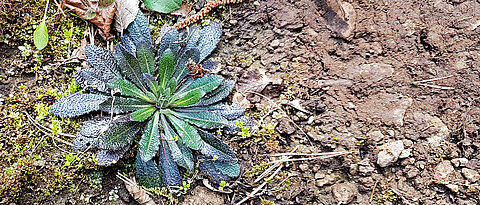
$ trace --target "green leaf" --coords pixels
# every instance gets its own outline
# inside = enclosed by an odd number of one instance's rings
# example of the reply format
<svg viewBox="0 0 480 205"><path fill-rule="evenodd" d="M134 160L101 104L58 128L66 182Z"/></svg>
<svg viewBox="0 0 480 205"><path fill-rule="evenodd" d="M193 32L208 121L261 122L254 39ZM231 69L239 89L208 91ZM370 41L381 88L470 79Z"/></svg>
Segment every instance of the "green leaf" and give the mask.
<svg viewBox="0 0 480 205"><path fill-rule="evenodd" d="M95 10L91 8L87 10L86 15L86 19L89 20L94 19L97 14Z"/></svg>
<svg viewBox="0 0 480 205"><path fill-rule="evenodd" d="M195 90L195 91L190 92L186 95L180 99L179 99L172 104L173 107L181 107L191 105L199 101L202 97L203 92L199 90Z"/></svg>
<svg viewBox="0 0 480 205"><path fill-rule="evenodd" d="M141 153L137 152L136 161L136 169L135 171L137 180L140 185L149 188L160 187L163 185L162 176L157 164L152 160L145 162L141 159L140 154Z"/></svg>
<svg viewBox="0 0 480 205"><path fill-rule="evenodd" d="M147 8L154 11L162 13L169 13L174 10L177 9L181 6L182 0L144 0L144 3Z"/></svg>
<svg viewBox="0 0 480 205"><path fill-rule="evenodd" d="M159 128L158 130L159 116L159 112L155 112L154 116L153 117L148 123L145 129L145 131L139 143L139 151L141 159L145 162L149 160L154 156L155 156L159 148L160 139Z"/></svg>
<svg viewBox="0 0 480 205"><path fill-rule="evenodd" d="M101 130L99 144L99 149L113 150L117 150L129 145L132 141L135 135L140 129L140 123L138 122L128 120L128 116L122 116L121 118L112 122L110 126L107 130Z"/></svg>
<svg viewBox="0 0 480 205"><path fill-rule="evenodd" d="M200 137L198 133L194 127L172 115L167 115L168 118L175 128L177 132L180 136L182 142L188 147L195 150L198 150L202 142Z"/></svg>
<svg viewBox="0 0 480 205"><path fill-rule="evenodd" d="M112 99L113 101L113 113L117 114L129 112L134 111L136 111L140 109L151 107L152 105L144 101L136 99L137 98L128 98L120 97L116 96L115 99L111 98L101 104L100 105L100 110L110 113L112 112Z"/></svg>
<svg viewBox="0 0 480 205"><path fill-rule="evenodd" d="M142 91L146 91L147 90L144 85L143 80L143 78L140 66L138 60L133 55L133 54L128 53L122 45L123 44L118 44L116 47L116 53L115 53L117 61L117 65L118 65L123 75L137 85Z"/></svg>
<svg viewBox="0 0 480 205"><path fill-rule="evenodd" d="M189 171L191 171L195 168L193 158L193 156L189 148L188 148L179 140L177 140L178 136L168 123L164 115L162 115L161 118L162 127L163 127L165 133L165 137L172 155L173 160L179 165L185 168Z"/></svg>
<svg viewBox="0 0 480 205"><path fill-rule="evenodd" d="M162 88L166 88L168 83L172 76L175 64L175 61L174 56L171 50L167 49L163 54L160 60L159 65L159 84Z"/></svg>
<svg viewBox="0 0 480 205"><path fill-rule="evenodd" d="M132 83L126 80L120 79L116 79L111 82L111 87L114 89L118 89L121 93L121 94L126 96L138 98L145 101L153 103L155 102L155 100L150 98L153 97L146 94Z"/></svg>
<svg viewBox="0 0 480 205"><path fill-rule="evenodd" d="M152 106L138 110L131 114L131 116L132 120L141 122L144 121L151 116L157 109L153 106Z"/></svg>
<svg viewBox="0 0 480 205"><path fill-rule="evenodd" d="M41 50L45 48L46 47L48 43L49 37L47 29L45 22L45 19L43 19L41 23L38 25L33 34L34 43L37 48L37 49Z"/></svg>
<svg viewBox="0 0 480 205"><path fill-rule="evenodd" d="M154 53L152 53L150 46L145 43L142 43L137 47L136 56L138 60L139 64L140 67L143 73L147 73L151 75L155 75L155 58Z"/></svg>
<svg viewBox="0 0 480 205"><path fill-rule="evenodd" d="M179 89L176 94L171 98L174 100L181 99L186 96L193 92L200 92L202 98L206 93L207 93L211 91L220 85L223 81L223 77L216 75L215 75L208 74L203 77L197 79L191 83ZM175 107L180 107L177 102ZM182 105L182 106L186 106L187 105Z"/></svg>
<svg viewBox="0 0 480 205"><path fill-rule="evenodd" d="M171 113L178 117L183 119L190 123L202 128L208 129L217 128L221 128L229 125L229 122L219 114L211 112L179 112L171 111Z"/></svg>

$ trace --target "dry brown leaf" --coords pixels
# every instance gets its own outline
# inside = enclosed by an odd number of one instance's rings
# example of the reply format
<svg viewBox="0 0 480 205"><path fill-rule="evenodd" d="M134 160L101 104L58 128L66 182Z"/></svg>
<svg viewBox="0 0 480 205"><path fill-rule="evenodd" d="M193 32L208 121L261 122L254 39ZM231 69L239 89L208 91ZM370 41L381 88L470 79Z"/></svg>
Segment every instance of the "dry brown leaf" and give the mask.
<svg viewBox="0 0 480 205"><path fill-rule="evenodd" d="M155 205L155 203L152 198L148 195L148 192L143 189L136 183L135 178L131 179L128 178L120 174L117 174L117 177L121 179L124 183L126 187L127 190L130 194L139 204L144 205Z"/></svg>
<svg viewBox="0 0 480 205"><path fill-rule="evenodd" d="M73 11L82 18L87 19L101 29L105 35L106 38L109 39L113 37L110 33L112 21L115 14L116 8L116 4L112 4L108 6L100 8L97 0L65 0L65 6ZM87 16L87 12L94 10L96 14L93 18L88 18L91 16Z"/></svg>
<svg viewBox="0 0 480 205"><path fill-rule="evenodd" d="M194 4L195 3L190 3L182 2L181 6L177 9L169 13L172 15L176 15L181 16L186 18L189 15Z"/></svg>
<svg viewBox="0 0 480 205"><path fill-rule="evenodd" d="M119 33L123 33L123 29L124 31L132 21L133 22L136 17L139 10L139 0L117 0L116 2L115 23L115 28Z"/></svg>

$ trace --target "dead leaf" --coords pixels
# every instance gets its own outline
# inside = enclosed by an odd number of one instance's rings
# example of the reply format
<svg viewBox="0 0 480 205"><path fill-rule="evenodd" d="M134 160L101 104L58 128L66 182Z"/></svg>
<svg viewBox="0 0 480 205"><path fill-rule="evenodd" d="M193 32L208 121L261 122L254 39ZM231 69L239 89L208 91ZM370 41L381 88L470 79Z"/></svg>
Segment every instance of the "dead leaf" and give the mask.
<svg viewBox="0 0 480 205"><path fill-rule="evenodd" d="M131 22L133 22L139 10L139 0L117 0L116 3L116 7L117 9L115 13L115 25L114 25L117 32L122 33L128 26Z"/></svg>
<svg viewBox="0 0 480 205"><path fill-rule="evenodd" d="M177 9L169 13L172 15L176 15L181 16L185 18L189 15L194 4L195 3L190 3L182 2L181 6Z"/></svg>
<svg viewBox="0 0 480 205"><path fill-rule="evenodd" d="M155 205L155 203L151 197L150 197L148 192L146 191L136 183L135 178L131 179L128 178L118 173L117 176L119 178L123 181L127 190L130 194L139 204L144 205Z"/></svg>
<svg viewBox="0 0 480 205"><path fill-rule="evenodd" d="M115 4L112 3L111 5L104 7L99 7L98 0L65 0L65 6L73 11L82 18L87 19L92 23L99 27L104 33L106 38L109 39L113 37L110 33L112 21L115 14L116 8ZM96 15L92 18L90 20L89 17L92 17L92 9ZM88 11L88 16L87 14Z"/></svg>

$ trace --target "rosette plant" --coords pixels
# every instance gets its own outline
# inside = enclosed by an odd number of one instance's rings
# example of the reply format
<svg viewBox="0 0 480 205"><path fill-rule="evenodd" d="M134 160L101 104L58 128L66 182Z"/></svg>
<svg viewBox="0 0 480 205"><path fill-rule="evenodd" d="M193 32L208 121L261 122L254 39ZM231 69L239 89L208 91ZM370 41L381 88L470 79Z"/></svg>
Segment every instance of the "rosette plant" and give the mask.
<svg viewBox="0 0 480 205"><path fill-rule="evenodd" d="M203 28L191 27L182 31L162 28L164 32L160 43L155 50L152 41L148 21L140 11L121 39L121 43L116 46L115 53L93 45L86 46L86 56L91 67L83 69L75 74L75 78L86 92L74 94L60 98L52 105L51 112L60 117L73 117L95 112L98 116L84 123L74 141L73 150L78 151L94 148L99 150L96 157L99 165L108 166L118 161L139 138L136 162L136 177L140 184L146 187L180 186L182 181L180 170L191 171L198 167L202 172L216 182L229 180L239 175L240 170L238 162L232 149L213 134L220 129L233 131L237 128L235 123L242 121L245 125L252 124L251 120L244 116L244 108L237 104L229 104L220 102L227 97L233 89L234 81L225 79L221 76L201 72L213 69L214 63L206 58L215 48L220 39L221 33L220 24L213 22ZM105 112L110 114L99 115Z"/></svg>

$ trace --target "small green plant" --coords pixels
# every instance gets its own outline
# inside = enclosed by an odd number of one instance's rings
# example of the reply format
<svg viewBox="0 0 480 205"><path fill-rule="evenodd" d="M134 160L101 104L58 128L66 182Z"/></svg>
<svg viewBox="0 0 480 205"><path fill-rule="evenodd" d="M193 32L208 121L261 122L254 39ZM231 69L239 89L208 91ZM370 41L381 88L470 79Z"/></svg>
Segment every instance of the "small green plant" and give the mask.
<svg viewBox="0 0 480 205"><path fill-rule="evenodd" d="M248 117L244 116L245 109L236 103L231 105L220 102L230 94L235 82L216 75L203 72L213 69L214 63L206 58L215 48L220 39L221 33L220 24L213 22L203 28L192 27L185 31L180 32L175 29L166 30L156 52L153 46L147 19L139 12L136 19L128 28L126 33L122 38L122 44L117 45L115 53L93 45L86 46L86 55L92 68L83 69L75 74L76 82L89 93L77 93L59 98L51 107L51 113L60 117L75 117L99 110L110 113L110 116L98 117L85 122L73 143L73 149L78 151L93 148L101 150L97 153L97 164L107 166L113 164L123 156L132 144L138 131L143 130L136 159L136 175L140 184L148 188L165 186L183 186L179 166L189 171L194 170L196 161L200 170L216 182L226 181L239 175L240 169L235 154L228 145L209 132L221 129L234 133L239 132L236 123L242 122L242 127L250 126L254 124Z"/></svg>
<svg viewBox="0 0 480 205"><path fill-rule="evenodd" d="M46 25L46 16L48 8L49 0L47 0L47 1L43 18L41 23L38 25L33 34L34 43L38 50L41 50L47 46L49 37L48 35L48 31Z"/></svg>
<svg viewBox="0 0 480 205"><path fill-rule="evenodd" d="M227 185L229 184L225 181L221 181L219 184L218 190L223 191L225 187L229 186Z"/></svg>

